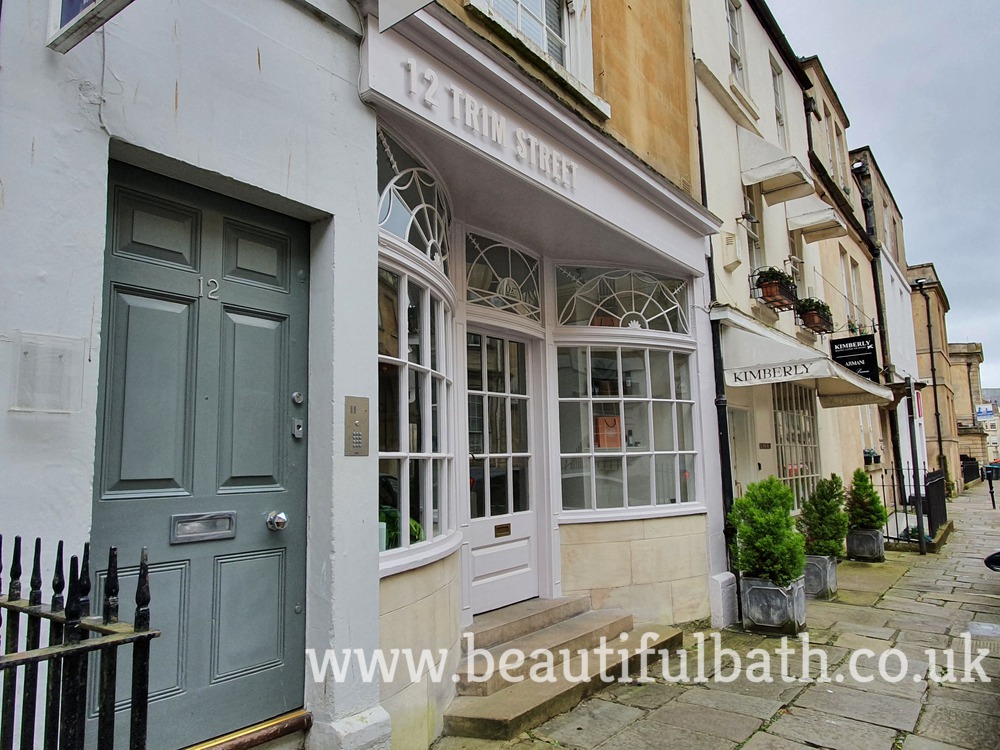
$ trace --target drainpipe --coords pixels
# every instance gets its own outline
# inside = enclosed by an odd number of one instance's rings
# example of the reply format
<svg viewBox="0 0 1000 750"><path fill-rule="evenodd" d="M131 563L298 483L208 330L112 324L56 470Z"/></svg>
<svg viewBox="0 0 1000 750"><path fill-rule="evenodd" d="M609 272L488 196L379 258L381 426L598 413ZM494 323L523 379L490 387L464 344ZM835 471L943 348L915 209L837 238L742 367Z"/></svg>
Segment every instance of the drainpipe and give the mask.
<svg viewBox="0 0 1000 750"><path fill-rule="evenodd" d="M807 148L809 153L813 152L814 148L812 121L812 117L816 110L816 100L811 96L804 96L804 106L807 122Z"/></svg>
<svg viewBox="0 0 1000 750"><path fill-rule="evenodd" d="M861 197L868 237L868 243L872 256L871 265L876 307L876 315L883 358L883 366L881 370L884 382L891 384L893 380L893 375L885 309L882 292L880 255L881 249L876 240L877 236L873 192L870 167L863 159L852 164L852 171L858 179L861 187ZM896 478L896 491L900 499L905 500L907 496L901 451L900 430L898 409L895 403L887 411L889 425L890 441L893 457L893 467Z"/></svg>
<svg viewBox="0 0 1000 750"><path fill-rule="evenodd" d="M946 458L943 452L943 438L941 430L941 424L938 387L934 351L930 298L924 287L927 279L922 278L915 280L915 285L925 301L927 324L928 342L932 382L935 404L935 420L938 454L938 466L945 476L947 481L947 465Z"/></svg>
<svg viewBox="0 0 1000 750"><path fill-rule="evenodd" d="M710 325L713 354L713 363L720 460L720 467L722 490L722 503L724 515L724 533L728 571L734 574L736 589L737 619L742 620L742 608L740 590L740 578L734 569L731 552L736 530L729 520L729 515L733 505L733 483L730 435L728 419L728 404L725 385L721 338L721 321L711 320ZM695 104L701 186L701 203L708 209L708 202L704 153L697 86L695 86ZM714 249L710 242L709 247L708 267L710 298L710 307L717 303L717 290L714 263Z"/></svg>

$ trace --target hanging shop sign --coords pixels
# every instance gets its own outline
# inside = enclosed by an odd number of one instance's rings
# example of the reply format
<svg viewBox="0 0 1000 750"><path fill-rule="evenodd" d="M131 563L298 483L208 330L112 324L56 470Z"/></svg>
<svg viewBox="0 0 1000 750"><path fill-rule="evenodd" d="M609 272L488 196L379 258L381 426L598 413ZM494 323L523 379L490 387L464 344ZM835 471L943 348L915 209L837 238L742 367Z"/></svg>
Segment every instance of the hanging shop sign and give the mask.
<svg viewBox="0 0 1000 750"><path fill-rule="evenodd" d="M994 420L995 416L994 403L984 403L976 406L976 421Z"/></svg>
<svg viewBox="0 0 1000 750"><path fill-rule="evenodd" d="M873 334L831 340L831 355L833 360L844 367L874 382L879 383L879 367L874 334Z"/></svg>

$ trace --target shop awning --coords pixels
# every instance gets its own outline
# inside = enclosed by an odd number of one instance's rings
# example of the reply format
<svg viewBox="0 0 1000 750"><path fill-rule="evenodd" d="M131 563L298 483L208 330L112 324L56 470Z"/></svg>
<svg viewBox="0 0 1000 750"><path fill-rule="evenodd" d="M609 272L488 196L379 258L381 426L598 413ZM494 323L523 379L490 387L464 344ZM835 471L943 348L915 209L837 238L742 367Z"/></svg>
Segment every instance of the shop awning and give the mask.
<svg viewBox="0 0 1000 750"><path fill-rule="evenodd" d="M804 197L791 200L785 204L787 227L789 231L801 230L803 239L807 243L817 242L822 240L845 236L847 232L847 227L837 210L815 195L810 195Z"/></svg>
<svg viewBox="0 0 1000 750"><path fill-rule="evenodd" d="M723 320L722 341L725 383L733 387L752 386L782 382L798 381L815 388L821 405L828 408L865 404L889 404L893 402L892 391L837 364L822 352L800 343L774 330L758 324L727 308L714 309L711 317Z"/></svg>
<svg viewBox="0 0 1000 750"><path fill-rule="evenodd" d="M793 155L744 128L737 126L742 184L747 185L760 184L763 196L769 205L813 194L814 190L813 182L805 166Z"/></svg>

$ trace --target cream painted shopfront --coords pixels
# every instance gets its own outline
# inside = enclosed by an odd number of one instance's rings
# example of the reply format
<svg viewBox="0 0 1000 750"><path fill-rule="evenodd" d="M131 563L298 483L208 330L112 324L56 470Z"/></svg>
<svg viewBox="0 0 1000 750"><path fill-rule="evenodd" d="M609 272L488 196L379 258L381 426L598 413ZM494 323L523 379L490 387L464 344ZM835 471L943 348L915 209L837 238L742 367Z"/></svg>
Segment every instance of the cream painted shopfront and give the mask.
<svg viewBox="0 0 1000 750"><path fill-rule="evenodd" d="M639 621L682 622L709 615L710 558L724 569L716 428L711 403L711 353L707 313L706 236L715 229L711 216L674 186L658 178L540 91L526 88L505 60L488 60L435 15L420 14L406 26L406 36L368 29L362 97L377 109L379 209L379 377L378 430L381 543L381 639L383 647L444 648L451 667L458 661L460 631L476 614L527 599L589 593L595 608L623 607ZM383 703L393 717L394 736L432 736L454 689L449 684L397 683L383 685ZM448 62L424 51L449 48Z"/></svg>

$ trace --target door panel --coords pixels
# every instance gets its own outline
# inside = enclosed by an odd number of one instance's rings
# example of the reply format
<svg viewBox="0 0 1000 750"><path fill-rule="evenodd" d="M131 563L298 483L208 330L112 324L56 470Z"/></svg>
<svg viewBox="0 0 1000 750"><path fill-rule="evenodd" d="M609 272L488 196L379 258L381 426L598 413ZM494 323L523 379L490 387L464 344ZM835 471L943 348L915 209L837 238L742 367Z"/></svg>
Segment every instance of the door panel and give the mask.
<svg viewBox="0 0 1000 750"><path fill-rule="evenodd" d="M107 385L110 429L105 438L104 486L109 493L132 493L146 491L190 492L192 483L191 457L192 445L194 362L191 355L196 317L191 301L159 297L114 287L109 336L114 362Z"/></svg>
<svg viewBox="0 0 1000 750"><path fill-rule="evenodd" d="M302 706L304 672L306 400L291 397L307 391L308 226L285 217L132 168L113 164L111 172L102 384L92 540L96 552L116 544L123 567L134 563L142 546L149 547L153 627L164 631L151 650L150 748L178 748L252 724ZM122 587L123 619L129 619L129 584L134 592L135 571L125 568ZM265 523L270 511L284 511L290 518L286 529L272 532ZM127 691L118 696L126 706Z"/></svg>
<svg viewBox="0 0 1000 750"><path fill-rule="evenodd" d="M284 354L287 349L287 327L284 321L227 310L224 317L221 369L219 484L222 491L238 488L274 489L281 485L282 451L285 437L279 425L283 411L284 377Z"/></svg>

